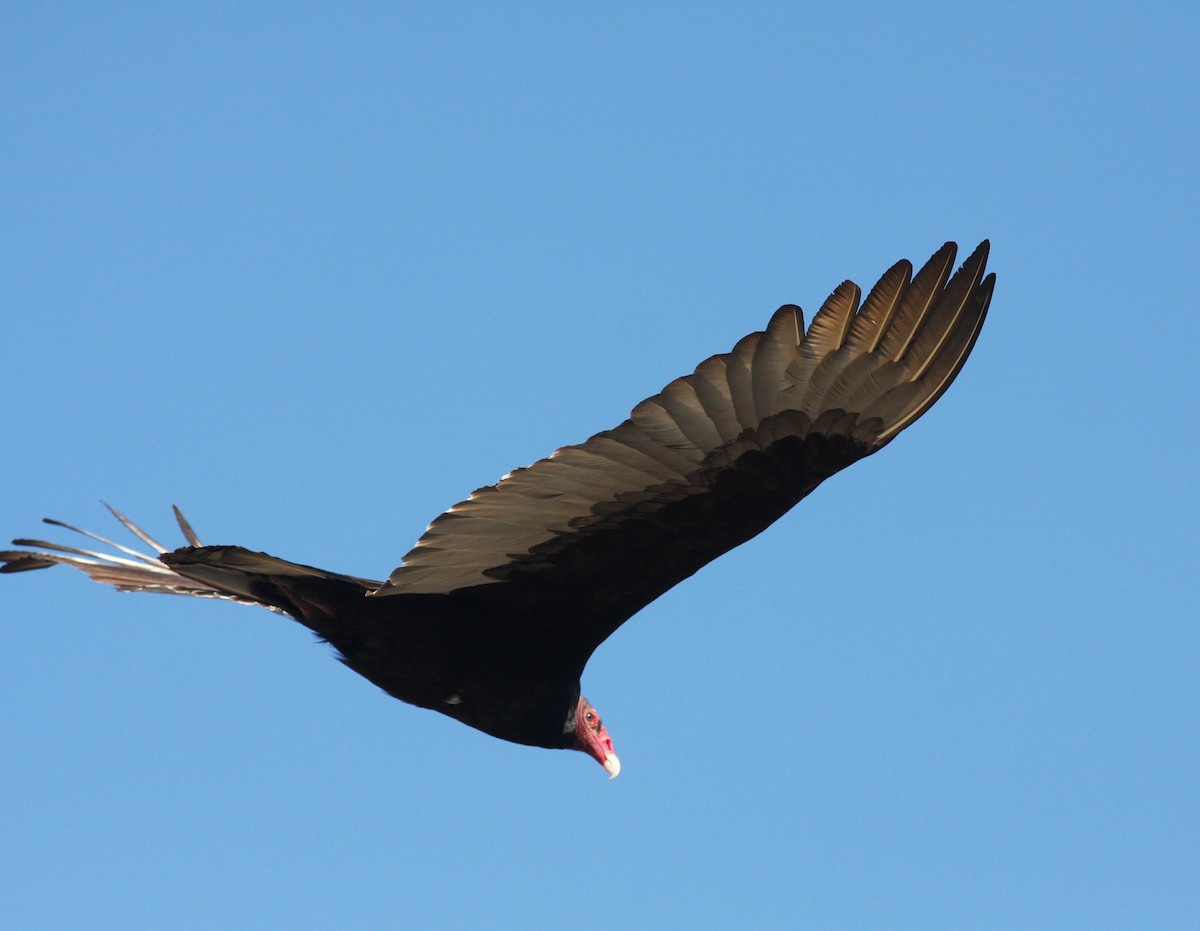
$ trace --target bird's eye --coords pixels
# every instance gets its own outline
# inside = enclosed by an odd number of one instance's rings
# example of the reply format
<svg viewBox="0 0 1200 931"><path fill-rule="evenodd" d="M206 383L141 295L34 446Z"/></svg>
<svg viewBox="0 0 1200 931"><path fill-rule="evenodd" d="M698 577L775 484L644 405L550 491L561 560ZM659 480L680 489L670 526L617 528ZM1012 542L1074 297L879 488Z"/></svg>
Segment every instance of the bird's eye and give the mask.
<svg viewBox="0 0 1200 931"><path fill-rule="evenodd" d="M585 719L590 722L595 720L595 714L589 710L585 715Z"/></svg>

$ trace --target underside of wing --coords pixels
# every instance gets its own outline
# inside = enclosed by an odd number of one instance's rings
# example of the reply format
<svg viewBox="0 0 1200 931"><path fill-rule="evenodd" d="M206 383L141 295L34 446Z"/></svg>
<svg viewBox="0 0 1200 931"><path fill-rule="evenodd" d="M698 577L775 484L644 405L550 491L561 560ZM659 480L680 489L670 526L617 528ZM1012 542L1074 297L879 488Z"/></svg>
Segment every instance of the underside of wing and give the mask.
<svg viewBox="0 0 1200 931"><path fill-rule="evenodd" d="M946 243L913 278L911 264L901 261L884 275L860 307L860 289L848 281L833 292L806 330L800 308L788 304L777 311L764 331L753 333L637 406L626 422L481 488L437 518L375 596L467 592L473 597L526 599L594 618L587 645L593 648L631 613L720 554L760 532L830 475L882 447L929 408L959 372L983 324L995 276L982 277L988 251L985 241L951 278L956 246Z"/></svg>

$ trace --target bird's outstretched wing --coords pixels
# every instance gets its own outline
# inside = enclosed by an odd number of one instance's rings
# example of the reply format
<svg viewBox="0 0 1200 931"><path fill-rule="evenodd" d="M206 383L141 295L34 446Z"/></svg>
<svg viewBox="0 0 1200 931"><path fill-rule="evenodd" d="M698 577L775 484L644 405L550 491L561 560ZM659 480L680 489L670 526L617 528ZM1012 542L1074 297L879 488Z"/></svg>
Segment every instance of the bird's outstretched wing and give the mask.
<svg viewBox="0 0 1200 931"><path fill-rule="evenodd" d="M106 505L115 518L153 552L143 552L59 520L47 518L45 523L72 531L110 548L116 552L89 550L37 539L15 539L14 545L41 549L0 551L0 573L13 573L45 568L55 565L66 565L82 571L93 580L125 592L150 592L232 600L250 604L259 604L256 600L216 589L209 585L180 575L159 558L170 551L113 507ZM180 530L191 547L201 547L201 542L177 506L173 510Z"/></svg>
<svg viewBox="0 0 1200 931"><path fill-rule="evenodd" d="M37 548L0 551L0 573L16 573L62 565L73 567L98 583L111 585L121 592L147 592L226 600L263 607L274 612L288 614L304 622L304 611L296 608L299 599L287 596L265 597L261 581L316 580L335 583L359 593L379 587L380 582L332 573L237 547L204 547L179 507L173 507L174 515L188 546L171 551L119 511L106 504L113 517L153 552L145 552L50 517L43 522L78 533L115 551L89 550L37 539L14 539L15 546Z"/></svg>
<svg viewBox="0 0 1200 931"><path fill-rule="evenodd" d="M860 288L848 281L837 287L805 331L801 309L789 304L776 311L765 330L745 336L730 352L712 357L637 406L627 421L480 489L439 516L373 597L439 593L497 603L561 623L562 645L580 664L627 617L716 557L760 532L830 475L883 447L931 406L958 374L980 331L994 286L994 275L983 276L989 245L984 241L951 278L957 247L947 242L913 278L911 263L901 260L882 277L860 307Z"/></svg>

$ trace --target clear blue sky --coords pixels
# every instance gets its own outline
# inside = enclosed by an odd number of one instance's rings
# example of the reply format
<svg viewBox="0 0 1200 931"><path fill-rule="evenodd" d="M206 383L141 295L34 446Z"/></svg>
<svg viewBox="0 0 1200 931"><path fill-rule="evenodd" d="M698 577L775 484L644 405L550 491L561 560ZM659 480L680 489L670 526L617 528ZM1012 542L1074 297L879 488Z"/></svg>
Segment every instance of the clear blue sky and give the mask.
<svg viewBox="0 0 1200 931"><path fill-rule="evenodd" d="M0 579L0 912L9 928L1194 928L1200 925L1200 633L1197 608L1197 65L1200 19L1193 4L682 5L6 4L0 15L0 288L3 296L0 535L43 535L43 515L114 533L102 497L173 541L168 505L180 503L206 542L239 544L340 571L383 578L438 511L511 469L622 420L632 405L796 301L811 312L844 277L868 286L892 261L990 237L1000 286L973 358L938 407L886 451L833 479L780 523L655 603L598 651L584 678L625 763L615 783L585 756L515 747L391 699L343 668L297 624L240 606L110 592L62 570Z"/></svg>

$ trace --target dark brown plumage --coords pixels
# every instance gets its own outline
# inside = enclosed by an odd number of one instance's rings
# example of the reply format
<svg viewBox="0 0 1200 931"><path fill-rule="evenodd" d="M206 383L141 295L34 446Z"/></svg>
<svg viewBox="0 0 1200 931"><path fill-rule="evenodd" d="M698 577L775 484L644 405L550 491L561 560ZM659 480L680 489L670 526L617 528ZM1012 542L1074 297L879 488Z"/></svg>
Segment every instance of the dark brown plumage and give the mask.
<svg viewBox="0 0 1200 931"><path fill-rule="evenodd" d="M325 572L233 546L204 546L179 512L175 513L188 546L170 552L114 510L119 520L157 554L147 555L59 522L117 550L118 556L33 540L13 541L37 549L0 552L1 572L18 572L63 563L124 591L153 591L237 600L288 614L333 645L347 665L401 700L442 712L497 737L534 746L583 749L615 775L620 768L600 718L579 691L579 679L592 652L632 614L713 559L759 533L834 473L882 448L933 404L960 371L981 329L994 285L994 275L983 277L988 249L985 241L951 278L956 246L944 245L915 276L905 260L885 273L860 308L858 287L846 281L827 300L806 331L799 307L781 306L767 326L638 405L626 422L478 490L436 519L388 580L381 582Z"/></svg>

